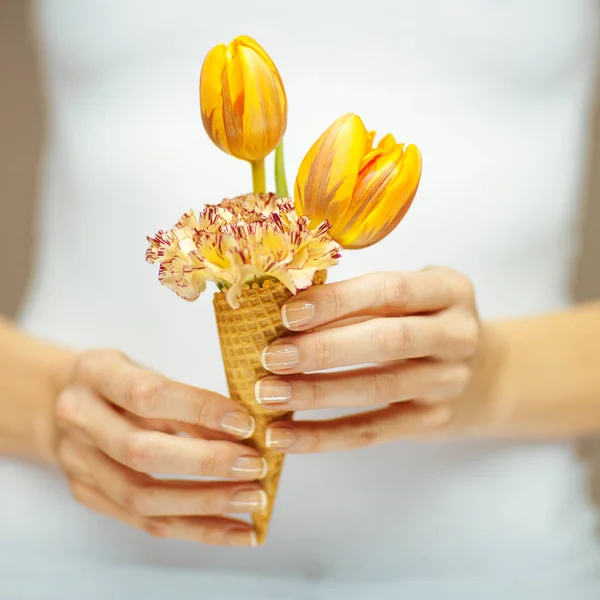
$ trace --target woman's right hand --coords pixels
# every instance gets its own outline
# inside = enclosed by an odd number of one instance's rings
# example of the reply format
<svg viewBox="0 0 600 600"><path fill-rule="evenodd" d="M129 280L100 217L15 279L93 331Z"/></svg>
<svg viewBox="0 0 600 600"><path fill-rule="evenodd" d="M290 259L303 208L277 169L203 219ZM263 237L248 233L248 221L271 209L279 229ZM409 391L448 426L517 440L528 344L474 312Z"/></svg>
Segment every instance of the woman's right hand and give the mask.
<svg viewBox="0 0 600 600"><path fill-rule="evenodd" d="M68 383L58 398L55 413L58 429L57 457L76 499L93 510L110 516L160 537L169 537L222 545L256 545L254 529L245 522L223 516L232 513L248 513L260 508L267 499L258 481L265 473L266 463L256 450L237 442L252 435L254 422L251 416L235 402L218 394L177 382L137 366L121 352L110 350L92 350L79 355ZM155 478L151 475L218 477L224 481L198 481Z"/></svg>

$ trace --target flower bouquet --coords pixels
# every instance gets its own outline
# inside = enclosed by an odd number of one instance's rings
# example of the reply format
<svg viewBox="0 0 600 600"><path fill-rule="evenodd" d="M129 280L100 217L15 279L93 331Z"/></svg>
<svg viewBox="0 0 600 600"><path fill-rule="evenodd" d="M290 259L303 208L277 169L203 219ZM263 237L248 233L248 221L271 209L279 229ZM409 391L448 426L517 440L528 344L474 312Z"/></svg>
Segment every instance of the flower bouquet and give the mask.
<svg viewBox="0 0 600 600"><path fill-rule="evenodd" d="M342 249L361 249L384 239L398 224L412 203L421 177L421 156L416 146L399 144L390 133L374 145L375 132L367 130L358 115L346 114L338 118L316 141L301 163L295 183L293 200L288 195L283 156L283 139L287 122L287 100L280 73L266 52L255 40L243 35L227 45L218 45L207 54L200 75L200 107L204 127L211 140L223 151L252 165L253 192L207 206L197 214L189 210L174 227L148 238L147 262L159 263L159 281L187 301L196 300L211 280L218 288L213 301L230 396L252 413L257 426L245 442L260 451L268 465L262 481L268 500L266 508L253 514L258 543L264 543L285 455L267 447L265 437L268 425L276 420L293 418L291 413L272 410L256 403L254 391L257 380L268 374L261 364L261 351L278 338L289 333L282 322L281 307L296 292L325 282L327 268L337 265ZM265 158L274 152L275 193L266 192Z"/></svg>

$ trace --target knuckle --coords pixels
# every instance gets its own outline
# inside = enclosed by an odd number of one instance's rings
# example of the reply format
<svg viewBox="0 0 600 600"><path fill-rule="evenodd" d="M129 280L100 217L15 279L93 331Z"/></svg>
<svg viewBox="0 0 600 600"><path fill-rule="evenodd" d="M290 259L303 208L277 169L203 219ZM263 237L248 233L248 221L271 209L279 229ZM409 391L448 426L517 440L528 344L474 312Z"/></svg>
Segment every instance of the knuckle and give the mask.
<svg viewBox="0 0 600 600"><path fill-rule="evenodd" d="M56 452L57 456L59 462L63 468L69 468L72 461L72 457L73 451L72 444L67 438L63 437L58 441Z"/></svg>
<svg viewBox="0 0 600 600"><path fill-rule="evenodd" d="M442 403L428 407L423 417L422 430L421 436L425 439L434 439L447 434L451 425L455 412L451 403Z"/></svg>
<svg viewBox="0 0 600 600"><path fill-rule="evenodd" d="M451 296L459 303L465 303L471 305L475 305L475 292L473 284L470 278L462 272L447 266L435 266L423 269L423 271L429 271L435 273L439 280L439 285L442 285Z"/></svg>
<svg viewBox="0 0 600 600"><path fill-rule="evenodd" d="M126 404L131 411L136 414L143 417L150 417L154 416L158 397L165 393L167 384L166 380L160 376L148 373L141 374L130 377L125 387L125 400Z"/></svg>
<svg viewBox="0 0 600 600"><path fill-rule="evenodd" d="M309 440L307 446L307 451L310 453L317 453L322 451L323 447L323 439L322 432L318 429L314 429L310 434Z"/></svg>
<svg viewBox="0 0 600 600"><path fill-rule="evenodd" d="M328 339L325 331L324 333L315 335L314 344L314 356L316 367L319 369L327 368L335 363L335 351L332 343Z"/></svg>
<svg viewBox="0 0 600 600"><path fill-rule="evenodd" d="M220 528L203 525L199 525L193 534L197 541L209 545L224 545L224 531Z"/></svg>
<svg viewBox="0 0 600 600"><path fill-rule="evenodd" d="M463 323L455 335L455 342L457 345L460 353L465 356L472 356L478 347L480 336L480 330L479 325L475 319L469 319Z"/></svg>
<svg viewBox="0 0 600 600"><path fill-rule="evenodd" d="M217 409L216 403L215 399L207 395L199 398L197 403L194 417L197 425L203 425L210 424L213 420L212 418Z"/></svg>
<svg viewBox="0 0 600 600"><path fill-rule="evenodd" d="M461 272L449 269L453 277L456 294L460 301L466 302L470 304L474 303L475 299L475 293L474 286L471 280L468 276Z"/></svg>
<svg viewBox="0 0 600 600"><path fill-rule="evenodd" d="M396 327L390 328L390 335L393 340L393 347L401 356L413 348L415 341L414 329L405 321L400 321Z"/></svg>
<svg viewBox="0 0 600 600"><path fill-rule="evenodd" d="M81 504L88 505L88 499L87 488L85 484L79 480L75 479L70 481L69 485L72 497Z"/></svg>
<svg viewBox="0 0 600 600"><path fill-rule="evenodd" d="M434 272L434 273L445 269L445 267L441 267L437 265L426 265L419 270L422 272L430 272L428 273Z"/></svg>
<svg viewBox="0 0 600 600"><path fill-rule="evenodd" d="M61 392L56 401L54 412L57 419L66 423L77 424L81 421L80 409L80 405L77 394L72 388L66 388Z"/></svg>
<svg viewBox="0 0 600 600"><path fill-rule="evenodd" d="M387 311L402 311L408 304L410 300L410 291L405 278L401 273L385 273L380 276L379 281L380 281L377 293L380 306Z"/></svg>
<svg viewBox="0 0 600 600"><path fill-rule="evenodd" d="M432 398L438 400L451 398L462 393L468 384L471 378L471 368L466 363L455 363L439 369L437 383L432 391Z"/></svg>
<svg viewBox="0 0 600 600"><path fill-rule="evenodd" d="M375 404L390 403L397 391L397 385L396 378L391 374L384 371L375 371L366 378L366 396L370 403Z"/></svg>
<svg viewBox="0 0 600 600"><path fill-rule="evenodd" d="M127 484L121 494L120 503L130 514L137 515L145 515L149 514L149 506L150 490L142 486L131 484Z"/></svg>
<svg viewBox="0 0 600 600"><path fill-rule="evenodd" d="M352 447L364 447L372 445L379 439L380 433L379 429L374 421L367 421L349 431L350 443Z"/></svg>
<svg viewBox="0 0 600 600"><path fill-rule="evenodd" d="M206 515L218 515L226 513L228 510L228 505L227 498L222 494L215 491L209 491L203 495L200 500L200 513Z"/></svg>
<svg viewBox="0 0 600 600"><path fill-rule="evenodd" d="M200 464L200 476L210 477L217 476L220 470L219 468L220 462L220 458L214 450L206 453L202 458Z"/></svg>
<svg viewBox="0 0 600 600"><path fill-rule="evenodd" d="M144 432L135 432L127 436L124 442L123 453L123 463L133 470L143 472L148 470L148 466L150 462L152 453L152 441L151 434Z"/></svg>
<svg viewBox="0 0 600 600"><path fill-rule="evenodd" d="M307 386L308 392L305 398L304 404L305 404L307 410L319 408L323 406L325 402L325 391L322 382L313 380L309 381Z"/></svg>
<svg viewBox="0 0 600 600"><path fill-rule="evenodd" d="M447 278L449 277L462 276L461 272L453 268L446 265L431 265L422 270L428 270L435 273Z"/></svg>
<svg viewBox="0 0 600 600"><path fill-rule="evenodd" d="M454 366L452 377L452 382L457 389L461 390L465 388L469 382L472 374L471 369L468 365L464 364Z"/></svg>
<svg viewBox="0 0 600 600"><path fill-rule="evenodd" d="M413 346L414 342L414 333L412 328L403 320L399 320L392 325L382 321L375 331L375 346L378 350L379 354L383 360L393 360L404 357Z"/></svg>
<svg viewBox="0 0 600 600"><path fill-rule="evenodd" d="M143 525L143 529L149 534L154 537L161 538L167 537L169 533L170 525L170 520L167 518L163 518L159 519L147 519Z"/></svg>
<svg viewBox="0 0 600 600"><path fill-rule="evenodd" d="M90 350L80 353L76 359L73 369L73 379L80 381L88 381L95 378L100 367L108 361L117 357L126 356L121 352L116 350L99 348Z"/></svg>
<svg viewBox="0 0 600 600"><path fill-rule="evenodd" d="M344 303L341 293L337 286L332 285L323 287L324 292L320 300L329 319L334 319L342 315Z"/></svg>
<svg viewBox="0 0 600 600"><path fill-rule="evenodd" d="M96 370L96 363L99 350L92 350L79 354L76 359L73 368L73 378L78 381L85 380L89 380Z"/></svg>

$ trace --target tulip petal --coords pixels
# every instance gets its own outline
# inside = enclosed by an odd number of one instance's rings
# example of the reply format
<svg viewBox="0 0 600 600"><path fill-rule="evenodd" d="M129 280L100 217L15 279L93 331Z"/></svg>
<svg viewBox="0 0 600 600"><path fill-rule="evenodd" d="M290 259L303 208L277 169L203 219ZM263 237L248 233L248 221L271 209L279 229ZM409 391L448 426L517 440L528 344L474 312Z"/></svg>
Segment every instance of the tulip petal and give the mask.
<svg viewBox="0 0 600 600"><path fill-rule="evenodd" d="M280 99L282 106L287 106L287 100L281 76L275 64L271 58L261 45L255 40L249 36L238 36L236 39L241 45L254 51L268 67L268 68L274 75L278 82L278 86L280 93Z"/></svg>
<svg viewBox="0 0 600 600"><path fill-rule="evenodd" d="M277 147L285 132L287 121L287 100L280 74L269 56L257 42L248 36L239 36L226 46L220 45L212 49L206 57L200 79L200 96L201 110L204 126L214 143L223 150L238 158L250 161L262 160Z"/></svg>
<svg viewBox="0 0 600 600"><path fill-rule="evenodd" d="M249 36L245 35L240 35L242 36L237 36L233 42L240 45L253 50L257 54L258 54L263 61L268 64L269 68L276 71L277 70L275 65L268 53L264 49L255 39Z"/></svg>
<svg viewBox="0 0 600 600"><path fill-rule="evenodd" d="M384 153L384 150L376 148L366 153L363 158L360 165L359 169L359 173L369 166L369 164Z"/></svg>
<svg viewBox="0 0 600 600"><path fill-rule="evenodd" d="M380 140L377 146L377 148L384 150L388 150L398 144L397 143L393 134L387 134Z"/></svg>
<svg viewBox="0 0 600 600"><path fill-rule="evenodd" d="M226 47L226 68L223 73L222 78L223 120L225 133L231 154L239 158L243 158L244 141L243 130L243 119L245 104L245 93L242 66L237 45L234 40Z"/></svg>
<svg viewBox="0 0 600 600"><path fill-rule="evenodd" d="M399 145L387 152L379 150L373 151L366 156L361 163L361 169L358 175L350 205L344 219L334 222L332 236L337 237L361 230L361 226L368 216L375 211L386 191L387 186L391 185L403 156L403 147Z"/></svg>
<svg viewBox="0 0 600 600"><path fill-rule="evenodd" d="M346 248L362 248L372 245L387 236L400 222L408 210L417 191L421 173L421 156L417 147L411 144L404 150L403 145L396 145L370 163L358 176L352 204L345 220L332 230L331 234L333 238Z"/></svg>
<svg viewBox="0 0 600 600"><path fill-rule="evenodd" d="M372 130L368 132L368 149L372 149L375 136L376 136L376 131L374 130Z"/></svg>
<svg viewBox="0 0 600 600"><path fill-rule="evenodd" d="M277 146L284 134L287 122L287 113L285 99L285 95L278 73L270 68L271 61L265 62L262 56L253 49L240 44L238 51L245 93L243 119L244 152L246 160L258 160L263 158Z"/></svg>
<svg viewBox="0 0 600 600"><path fill-rule="evenodd" d="M295 206L299 215L306 215L312 222L320 222L326 219L335 224L344 216L349 206L363 156L369 149L369 135L361 119L356 114L348 113L337 119L320 137L305 156L300 166L295 185Z"/></svg>
<svg viewBox="0 0 600 600"><path fill-rule="evenodd" d="M201 70L199 89L201 113L203 124L207 133L213 142L222 150L229 153L230 149L226 138L222 107L223 107L221 91L223 74L226 69L226 47L222 44L211 49L206 57Z"/></svg>

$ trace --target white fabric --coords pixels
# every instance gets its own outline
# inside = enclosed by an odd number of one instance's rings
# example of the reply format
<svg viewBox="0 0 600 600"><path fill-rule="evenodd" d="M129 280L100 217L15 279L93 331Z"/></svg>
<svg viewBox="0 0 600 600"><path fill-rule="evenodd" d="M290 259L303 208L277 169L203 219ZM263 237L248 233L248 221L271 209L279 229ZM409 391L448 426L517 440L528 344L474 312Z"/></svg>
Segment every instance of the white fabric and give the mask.
<svg viewBox="0 0 600 600"><path fill-rule="evenodd" d="M105 346L121 348L138 360L182 381L226 392L209 292L189 305L158 284L155 268L144 263L145 236L173 224L184 211L250 189L248 167L218 151L203 133L197 101L197 80L203 56L211 46L245 32L255 37L270 51L284 78L290 103L287 156L290 180L309 145L340 113L356 111L370 127L420 145L424 159L423 181L413 208L394 234L368 251L347 252L330 277L335 280L383 269L414 269L430 264L447 264L468 273L475 285L484 318L537 313L566 306L576 241L579 196L584 165L598 27L598 3L594 0L436 0L376 2L223 2L124 0L39 0L38 19L47 72L49 121L35 277L20 322L39 336L78 348ZM324 455L289 457L267 546L259 549L223 549L155 539L87 511L71 500L63 479L40 468L7 459L0 463L0 553L7 564L39 574L7 599L36 590L83 589L88 599L111 581L132 581L131 594L150 587L158 598L179 587L223 598L238 585L253 598L387 597L403 590L410 597L452 597L451 581L472 576L497 592L499 583L547 575L584 597L593 569L600 567L592 510L585 497L585 472L566 443L465 441L437 444L400 441L381 447ZM57 583L68 572L76 582Z"/></svg>

